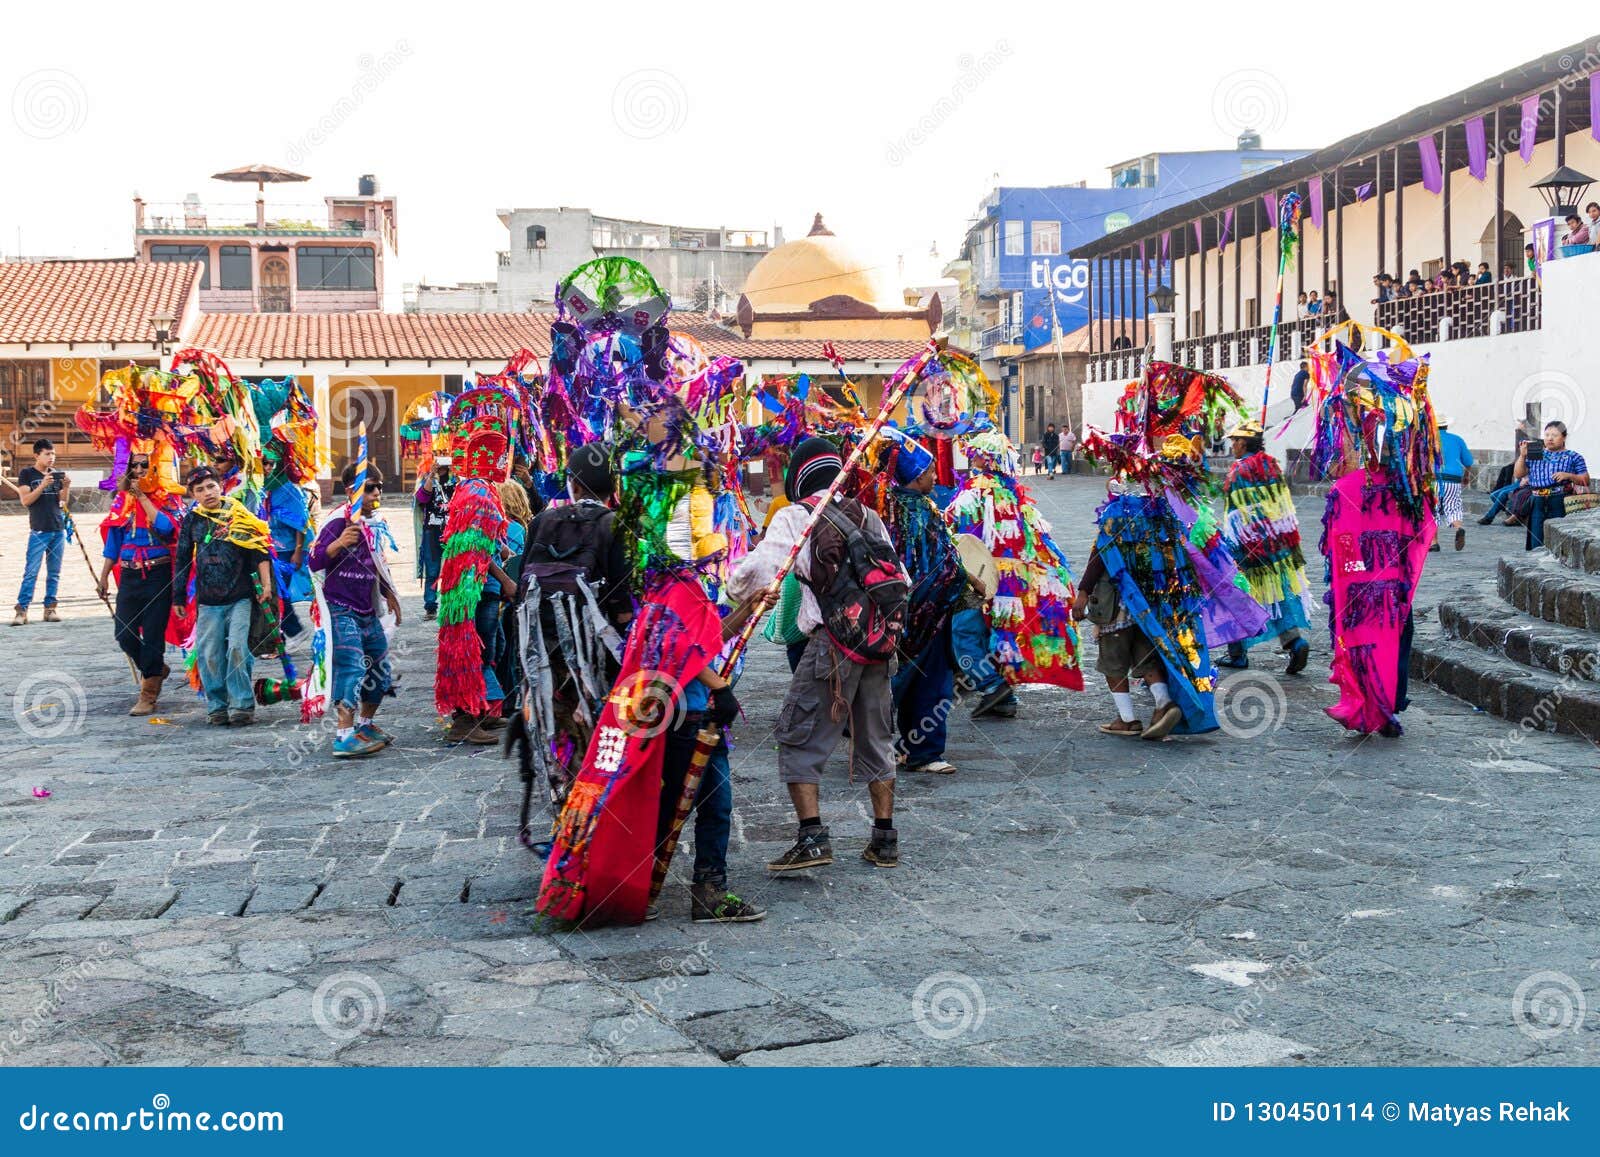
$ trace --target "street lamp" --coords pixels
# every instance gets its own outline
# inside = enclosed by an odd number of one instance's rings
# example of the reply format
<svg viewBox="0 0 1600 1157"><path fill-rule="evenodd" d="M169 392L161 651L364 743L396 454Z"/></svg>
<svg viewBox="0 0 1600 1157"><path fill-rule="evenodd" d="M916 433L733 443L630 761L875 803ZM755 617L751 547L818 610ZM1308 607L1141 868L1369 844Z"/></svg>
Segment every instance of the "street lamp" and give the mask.
<svg viewBox="0 0 1600 1157"><path fill-rule="evenodd" d="M176 320L172 315L163 315L159 314L151 317L148 324L154 329L157 344L163 357L168 353L167 345L173 340L172 326Z"/></svg>
<svg viewBox="0 0 1600 1157"><path fill-rule="evenodd" d="M1153 313L1164 314L1173 312L1176 298L1174 291L1164 284L1159 284L1148 296L1148 301Z"/></svg>
<svg viewBox="0 0 1600 1157"><path fill-rule="evenodd" d="M1540 181L1534 182L1531 187L1537 190L1549 209L1551 217L1558 219L1577 213L1577 207L1594 179L1568 166L1562 165Z"/></svg>

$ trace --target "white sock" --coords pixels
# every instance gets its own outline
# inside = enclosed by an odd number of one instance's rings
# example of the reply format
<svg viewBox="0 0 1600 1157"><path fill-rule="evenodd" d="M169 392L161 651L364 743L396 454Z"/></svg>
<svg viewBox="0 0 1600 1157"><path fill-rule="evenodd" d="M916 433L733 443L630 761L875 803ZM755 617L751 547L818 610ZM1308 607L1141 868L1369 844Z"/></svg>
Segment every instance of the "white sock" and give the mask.
<svg viewBox="0 0 1600 1157"><path fill-rule="evenodd" d="M1118 712L1119 718L1126 723L1134 722L1136 718L1131 693L1127 692L1111 692L1112 696Z"/></svg>
<svg viewBox="0 0 1600 1157"><path fill-rule="evenodd" d="M351 737L354 732L354 728L337 728L335 733L336 739L346 739Z"/></svg>
<svg viewBox="0 0 1600 1157"><path fill-rule="evenodd" d="M1152 682L1148 685L1158 710L1163 708L1172 702L1166 682Z"/></svg>

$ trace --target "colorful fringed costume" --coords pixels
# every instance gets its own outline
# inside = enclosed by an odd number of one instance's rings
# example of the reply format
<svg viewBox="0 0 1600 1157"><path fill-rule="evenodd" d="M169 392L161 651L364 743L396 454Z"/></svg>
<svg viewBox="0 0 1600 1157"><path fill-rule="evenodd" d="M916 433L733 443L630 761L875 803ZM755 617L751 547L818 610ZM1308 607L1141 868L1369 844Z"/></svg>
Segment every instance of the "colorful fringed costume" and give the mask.
<svg viewBox="0 0 1600 1157"><path fill-rule="evenodd" d="M1239 459L1231 467L1224 483L1221 533L1248 586L1250 595L1268 614L1268 622L1256 636L1245 641L1246 646L1309 626L1308 604L1310 592L1292 495L1276 459L1264 450Z"/></svg>
<svg viewBox="0 0 1600 1157"><path fill-rule="evenodd" d="M1219 527L1207 504L1192 505L1175 488L1168 486L1164 495L1178 519L1189 531L1187 550L1198 581L1205 595L1202 605L1202 620L1208 645L1214 646L1229 644L1252 638L1262 632L1268 619L1267 612L1255 601L1223 538Z"/></svg>
<svg viewBox="0 0 1600 1157"><path fill-rule="evenodd" d="M1325 512L1322 551L1327 561L1329 622L1334 655L1330 678L1340 692L1340 701L1325 711L1348 729L1366 734L1387 729L1392 735L1401 732L1397 714L1405 709L1405 642L1410 630L1412 603L1435 532L1433 514L1425 508L1409 514L1391 491L1392 479L1382 470L1355 470L1337 481L1330 491Z"/></svg>
<svg viewBox="0 0 1600 1157"><path fill-rule="evenodd" d="M1215 730L1217 726L1214 710L1214 673L1201 615L1205 597L1188 554L1188 533L1164 497L1128 494L1110 497L1097 511L1099 530L1095 550L1117 590L1123 609L1149 640L1166 671L1171 694L1184 716L1176 731L1193 734Z"/></svg>
<svg viewBox="0 0 1600 1157"><path fill-rule="evenodd" d="M976 535L995 558L1000 583L989 609L992 656L1009 682L1050 684L1079 691L1084 687L1079 661L1079 638L1069 610L1075 595L1074 579L1064 554L1052 539L1049 526L1028 491L1007 467L1015 456L1003 434L992 432L971 437L965 444L970 470L946 515L956 532Z"/></svg>

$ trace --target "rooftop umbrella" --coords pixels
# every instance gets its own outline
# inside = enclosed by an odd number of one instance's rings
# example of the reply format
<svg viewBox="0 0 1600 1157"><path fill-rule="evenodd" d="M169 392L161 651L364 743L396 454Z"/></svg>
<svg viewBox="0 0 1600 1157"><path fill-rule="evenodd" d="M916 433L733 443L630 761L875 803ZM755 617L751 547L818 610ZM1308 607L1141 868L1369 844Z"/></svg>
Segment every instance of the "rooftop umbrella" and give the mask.
<svg viewBox="0 0 1600 1157"><path fill-rule="evenodd" d="M213 174L212 179L237 183L256 183L258 192L257 203L257 228L264 228L264 184L269 183L289 183L309 181L311 177L271 165L254 164L243 166Z"/></svg>

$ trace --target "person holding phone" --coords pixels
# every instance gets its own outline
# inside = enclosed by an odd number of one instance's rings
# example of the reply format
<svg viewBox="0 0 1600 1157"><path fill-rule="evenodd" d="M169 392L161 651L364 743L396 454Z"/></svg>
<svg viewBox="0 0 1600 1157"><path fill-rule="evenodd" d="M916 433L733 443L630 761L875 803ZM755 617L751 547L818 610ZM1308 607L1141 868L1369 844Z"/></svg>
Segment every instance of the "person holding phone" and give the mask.
<svg viewBox="0 0 1600 1157"><path fill-rule="evenodd" d="M7 483L16 491L29 516L29 532L22 579L11 626L26 625L41 562L46 570L43 618L45 622L60 622L57 606L60 574L65 542L64 509L69 505L70 481L65 472L55 468L56 450L50 439L42 437L33 443L34 464L19 471L17 483Z"/></svg>
<svg viewBox="0 0 1600 1157"><path fill-rule="evenodd" d="M1575 488L1588 486L1590 481L1585 460L1582 455L1566 447L1567 428L1561 421L1550 421L1543 428L1543 446L1525 442L1519 449L1519 456L1514 468L1514 477L1533 492L1528 512L1525 549L1531 550L1543 545L1543 529L1545 521L1565 516L1565 496Z"/></svg>

